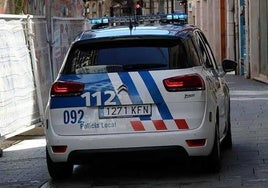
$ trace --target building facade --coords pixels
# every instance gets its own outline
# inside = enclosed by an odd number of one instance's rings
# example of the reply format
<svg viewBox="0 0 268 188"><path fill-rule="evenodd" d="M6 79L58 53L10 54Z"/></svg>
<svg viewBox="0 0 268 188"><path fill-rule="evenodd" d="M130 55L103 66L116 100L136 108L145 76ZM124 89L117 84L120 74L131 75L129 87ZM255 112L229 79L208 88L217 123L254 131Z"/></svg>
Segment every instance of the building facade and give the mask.
<svg viewBox="0 0 268 188"><path fill-rule="evenodd" d="M237 73L251 79L256 79L268 83L268 40L267 36L268 28L268 0L188 0L188 7L189 22L199 26L206 34L218 61L219 62L225 58L232 59L238 62L238 68Z"/></svg>
<svg viewBox="0 0 268 188"><path fill-rule="evenodd" d="M48 15L60 17L80 17L84 15L85 8L84 7L84 1L82 0L54 0L56 1L48 0L0 0L0 13L3 14L24 14L39 15L44 16Z"/></svg>
<svg viewBox="0 0 268 188"><path fill-rule="evenodd" d="M246 69L245 73L247 77L256 79L268 83L268 34L267 36L268 30L268 0L244 0L244 4L241 6L244 6L245 12L246 44Z"/></svg>
<svg viewBox="0 0 268 188"><path fill-rule="evenodd" d="M9 14L23 14L42 15L47 17L48 23L51 17L80 17L90 18L106 16L122 16L136 13L135 8L138 3L141 8L141 14L145 15L150 14L156 14L178 12L182 13L187 12L189 17L188 22L198 26L203 30L209 41L215 54L217 62L219 62L226 58L235 60L239 63L237 74L243 75L248 78L261 80L268 83L268 41L267 37L268 27L268 0L54 0L56 1L48 0L0 0L0 13Z"/></svg>
<svg viewBox="0 0 268 188"><path fill-rule="evenodd" d="M135 8L138 3L142 10L142 15L153 14L165 13L180 12L186 12L186 5L187 0L53 0L55 1L49 0L0 0L0 14L25 14L40 15L49 17L53 16L58 17L83 17L90 18L106 16L111 16L111 11L113 11L113 16L122 16L128 14L135 14Z"/></svg>
<svg viewBox="0 0 268 188"><path fill-rule="evenodd" d="M188 7L189 23L196 25L202 29L208 40L214 52L217 62L219 62L223 59L224 55L224 51L222 51L222 44L224 40L221 40L221 33L223 29L221 27L221 19L220 15L221 9L221 4L219 0L188 0Z"/></svg>
<svg viewBox="0 0 268 188"><path fill-rule="evenodd" d="M268 83L268 39L267 35L268 29L268 0L233 0L234 8L234 21L235 29L237 34L235 40L236 54L237 60L239 63L239 74L251 79L256 79Z"/></svg>

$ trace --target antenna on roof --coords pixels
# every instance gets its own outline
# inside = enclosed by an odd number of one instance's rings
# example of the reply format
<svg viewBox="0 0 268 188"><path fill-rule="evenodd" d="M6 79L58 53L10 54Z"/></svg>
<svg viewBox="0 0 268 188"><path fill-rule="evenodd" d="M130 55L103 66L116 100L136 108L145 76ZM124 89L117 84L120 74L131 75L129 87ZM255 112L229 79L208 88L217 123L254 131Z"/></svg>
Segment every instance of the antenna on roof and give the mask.
<svg viewBox="0 0 268 188"><path fill-rule="evenodd" d="M132 31L134 26L133 25L132 20L131 13L129 13L129 25L130 35L132 35Z"/></svg>
<svg viewBox="0 0 268 188"><path fill-rule="evenodd" d="M133 24L131 18L130 19L129 27L130 31L130 35L132 35Z"/></svg>

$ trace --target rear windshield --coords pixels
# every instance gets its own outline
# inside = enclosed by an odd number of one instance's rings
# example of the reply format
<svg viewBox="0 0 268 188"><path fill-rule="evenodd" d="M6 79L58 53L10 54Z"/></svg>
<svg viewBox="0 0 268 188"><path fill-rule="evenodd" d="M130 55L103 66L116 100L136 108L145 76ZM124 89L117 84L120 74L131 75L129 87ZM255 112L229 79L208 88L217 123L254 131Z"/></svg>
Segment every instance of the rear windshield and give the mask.
<svg viewBox="0 0 268 188"><path fill-rule="evenodd" d="M63 72L65 74L82 74L97 73L112 72L127 71L150 70L180 69L199 65L198 59L194 59L190 53L196 53L190 51L195 51L189 44L177 39L175 40L144 40L122 41L110 41L94 43L85 43L78 45L74 45L69 54L64 67Z"/></svg>

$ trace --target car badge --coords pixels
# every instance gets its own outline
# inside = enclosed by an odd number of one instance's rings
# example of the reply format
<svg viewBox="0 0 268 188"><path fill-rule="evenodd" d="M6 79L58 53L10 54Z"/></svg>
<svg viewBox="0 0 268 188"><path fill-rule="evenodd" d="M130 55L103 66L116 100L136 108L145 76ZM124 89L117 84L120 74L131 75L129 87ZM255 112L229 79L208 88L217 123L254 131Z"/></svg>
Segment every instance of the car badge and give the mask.
<svg viewBox="0 0 268 188"><path fill-rule="evenodd" d="M124 85L119 86L117 90L117 92L118 94L122 92L123 91L127 92L128 94L128 87L127 86L123 84Z"/></svg>

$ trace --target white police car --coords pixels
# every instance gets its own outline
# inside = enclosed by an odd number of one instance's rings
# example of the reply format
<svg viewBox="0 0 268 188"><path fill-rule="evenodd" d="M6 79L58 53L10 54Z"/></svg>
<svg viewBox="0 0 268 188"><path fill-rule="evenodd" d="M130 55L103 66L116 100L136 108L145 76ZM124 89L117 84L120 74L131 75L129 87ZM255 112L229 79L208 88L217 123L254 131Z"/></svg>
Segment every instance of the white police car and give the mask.
<svg viewBox="0 0 268 188"><path fill-rule="evenodd" d="M174 149L179 152L183 151L190 157L194 156L205 157L211 170L218 171L220 167L220 146L224 145L228 147L232 145L230 117L230 107L229 90L224 79L225 72L235 70L236 63L229 60L222 61L222 69L216 64L213 54L203 33L197 27L183 24L166 24L159 24L120 26L97 29L83 32L71 45L58 76L51 88L50 97L46 111L46 124L45 128L47 144L46 148L48 169L51 177L56 179L66 177L72 174L74 164L79 164L84 162L96 153L100 155L115 152L147 151Z"/></svg>

